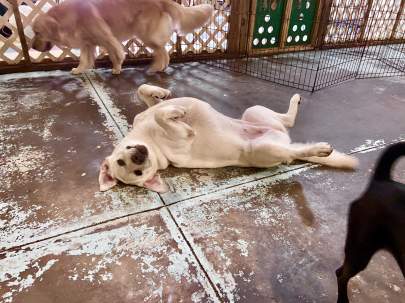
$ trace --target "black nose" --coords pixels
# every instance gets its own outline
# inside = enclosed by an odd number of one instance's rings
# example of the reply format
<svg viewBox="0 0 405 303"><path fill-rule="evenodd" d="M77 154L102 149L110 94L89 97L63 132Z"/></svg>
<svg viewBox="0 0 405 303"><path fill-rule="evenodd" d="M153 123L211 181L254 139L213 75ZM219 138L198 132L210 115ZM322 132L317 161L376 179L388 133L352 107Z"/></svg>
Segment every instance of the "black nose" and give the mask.
<svg viewBox="0 0 405 303"><path fill-rule="evenodd" d="M148 155L148 151L146 147L143 145L138 145L134 146L127 146L127 149L134 149L134 151L131 157L131 159L135 164L140 165L144 163Z"/></svg>

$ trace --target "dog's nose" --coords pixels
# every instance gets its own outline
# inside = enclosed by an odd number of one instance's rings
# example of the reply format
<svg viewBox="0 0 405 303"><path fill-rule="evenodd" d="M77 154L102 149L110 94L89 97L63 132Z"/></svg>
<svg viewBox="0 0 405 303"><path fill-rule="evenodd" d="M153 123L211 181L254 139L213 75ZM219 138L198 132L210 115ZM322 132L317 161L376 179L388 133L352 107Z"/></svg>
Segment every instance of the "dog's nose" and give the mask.
<svg viewBox="0 0 405 303"><path fill-rule="evenodd" d="M131 159L135 164L140 165L144 163L148 155L148 151L146 147L142 145L138 145L131 147L132 146L127 146L127 149L133 148L134 150L133 155L132 153Z"/></svg>

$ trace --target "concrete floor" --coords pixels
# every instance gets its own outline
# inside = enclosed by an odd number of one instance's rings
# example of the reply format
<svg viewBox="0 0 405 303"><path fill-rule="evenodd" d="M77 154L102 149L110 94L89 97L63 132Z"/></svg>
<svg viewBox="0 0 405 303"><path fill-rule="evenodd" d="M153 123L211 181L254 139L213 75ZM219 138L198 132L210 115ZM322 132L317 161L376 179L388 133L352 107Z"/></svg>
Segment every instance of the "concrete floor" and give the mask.
<svg viewBox="0 0 405 303"><path fill-rule="evenodd" d="M340 151L355 152L362 164L356 172L350 172L310 166L302 163L270 169L168 169L163 175L175 191L161 195L141 189L122 185L106 193L98 193L98 168L103 158L111 152L113 144L125 134L134 116L146 108L133 97L137 86L147 82L171 89L175 96L191 96L204 99L229 116L239 117L247 106L262 104L278 111L285 111L295 90L239 74L234 74L196 63L171 66L166 74L146 76L143 68L125 69L121 76L112 76L109 70L98 70L79 77L62 72L4 75L0 79L0 301L9 303L94 302L335 302L337 294L334 271L342 262L348 204L364 190L377 158L386 145L405 138L405 79L394 78L354 81L320 91L314 94L303 93L303 102L296 126L290 133L295 141L327 141ZM380 252L373 259L369 267L349 283L352 302L405 302L405 282L394 260L388 253ZM405 182L405 160L401 160L395 171L395 179Z"/></svg>

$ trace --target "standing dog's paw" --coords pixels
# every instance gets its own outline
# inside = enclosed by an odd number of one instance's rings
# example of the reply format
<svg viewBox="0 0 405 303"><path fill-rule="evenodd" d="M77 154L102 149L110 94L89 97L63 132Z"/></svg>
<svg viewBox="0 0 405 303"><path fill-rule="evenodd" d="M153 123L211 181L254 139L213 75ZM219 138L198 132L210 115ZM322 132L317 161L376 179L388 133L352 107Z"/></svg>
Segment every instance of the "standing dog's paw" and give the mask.
<svg viewBox="0 0 405 303"><path fill-rule="evenodd" d="M326 157L330 155L333 151L333 149L331 145L327 143L323 142L319 143L316 143L313 148L313 152L315 156L322 157Z"/></svg>
<svg viewBox="0 0 405 303"><path fill-rule="evenodd" d="M117 75L121 74L121 68L114 68L113 67L112 72L113 75Z"/></svg>
<svg viewBox="0 0 405 303"><path fill-rule="evenodd" d="M78 68L74 68L71 70L71 74L75 75L79 75L83 73L84 71L82 69Z"/></svg>

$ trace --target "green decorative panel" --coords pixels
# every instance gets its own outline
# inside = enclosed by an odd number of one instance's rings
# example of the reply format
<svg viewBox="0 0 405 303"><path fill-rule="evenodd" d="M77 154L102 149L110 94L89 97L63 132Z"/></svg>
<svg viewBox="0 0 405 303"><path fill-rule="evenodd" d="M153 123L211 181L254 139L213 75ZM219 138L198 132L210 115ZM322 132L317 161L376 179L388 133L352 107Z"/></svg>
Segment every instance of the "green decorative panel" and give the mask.
<svg viewBox="0 0 405 303"><path fill-rule="evenodd" d="M282 26L282 22L286 0L257 0L256 14L252 45L253 49L262 49L269 48L278 47L280 43L280 35Z"/></svg>
<svg viewBox="0 0 405 303"><path fill-rule="evenodd" d="M287 38L286 39L286 46L297 45L305 45L310 44L311 36L313 28L315 21L317 9L317 0L293 0Z"/></svg>

